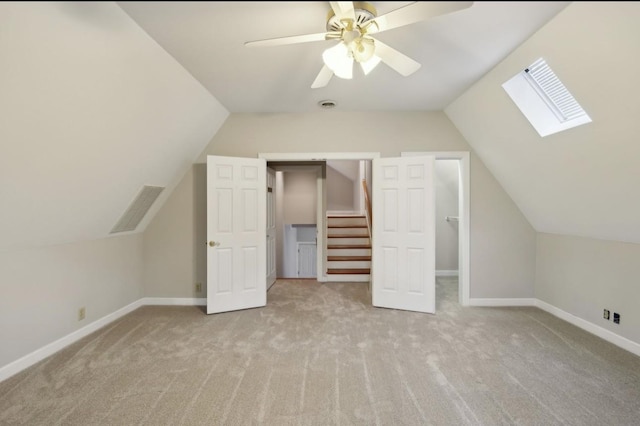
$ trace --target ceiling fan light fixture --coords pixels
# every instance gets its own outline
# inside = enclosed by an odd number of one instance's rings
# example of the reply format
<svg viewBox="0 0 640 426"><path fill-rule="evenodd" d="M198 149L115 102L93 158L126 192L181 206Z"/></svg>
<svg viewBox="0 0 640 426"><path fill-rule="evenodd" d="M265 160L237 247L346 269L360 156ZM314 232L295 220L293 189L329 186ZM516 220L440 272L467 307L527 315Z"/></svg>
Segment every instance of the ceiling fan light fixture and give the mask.
<svg viewBox="0 0 640 426"><path fill-rule="evenodd" d="M350 45L354 60L358 62L363 63L368 61L374 56L375 50L374 39L367 37L360 37L352 42L351 47Z"/></svg>
<svg viewBox="0 0 640 426"><path fill-rule="evenodd" d="M381 62L381 58L377 56L373 55L368 61L364 62L360 62L360 65L362 69L364 74L367 75Z"/></svg>
<svg viewBox="0 0 640 426"><path fill-rule="evenodd" d="M325 64L337 77L345 79L351 79L353 74L353 59L351 56L348 48L344 42L341 42L336 45L324 51L322 56Z"/></svg>

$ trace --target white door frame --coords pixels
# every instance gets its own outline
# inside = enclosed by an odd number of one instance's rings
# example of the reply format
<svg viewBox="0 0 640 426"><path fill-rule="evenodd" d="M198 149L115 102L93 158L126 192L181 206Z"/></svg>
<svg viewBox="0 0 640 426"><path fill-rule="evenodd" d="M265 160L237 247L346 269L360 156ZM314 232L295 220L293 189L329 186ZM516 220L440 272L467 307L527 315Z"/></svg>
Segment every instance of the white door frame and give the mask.
<svg viewBox="0 0 640 426"><path fill-rule="evenodd" d="M459 303L463 306L469 306L470 292L470 271L469 267L470 263L470 186L470 156L468 151L441 152L438 151L434 152L401 152L401 156L418 156L425 155L434 156L436 160L459 160L459 210L458 235L459 239L458 244L458 259Z"/></svg>
<svg viewBox="0 0 640 426"><path fill-rule="evenodd" d="M470 290L470 155L468 151L435 151L431 152L401 152L401 156L407 155L431 155L438 159L454 159L459 160L460 170L459 185L459 303L463 306L469 306ZM268 161L314 161L337 160L370 160L381 157L379 152L320 152L318 153L259 153L257 158L264 158ZM318 208L324 210L326 206L326 192L323 184L321 192L323 199L318 201ZM320 272L318 281L328 281L328 277L324 273L324 260L317 264L318 270L323 272L320 280ZM318 251L324 253L327 244L326 237L323 231L322 238L322 244L318 244ZM319 228L326 225L324 216L322 224L318 223ZM321 212L318 217L325 215Z"/></svg>
<svg viewBox="0 0 640 426"><path fill-rule="evenodd" d="M262 158L269 162L294 162L315 161L338 160L371 160L375 158L380 158L380 152L330 152L308 153L259 153L257 158ZM326 225L326 207L327 203L326 198L326 176L321 176L317 181L317 193L318 197L317 208L317 234L318 238L317 253L317 280L320 282L327 282L331 280L326 273L325 258L324 254L327 250ZM278 166L275 170L281 170L282 166Z"/></svg>

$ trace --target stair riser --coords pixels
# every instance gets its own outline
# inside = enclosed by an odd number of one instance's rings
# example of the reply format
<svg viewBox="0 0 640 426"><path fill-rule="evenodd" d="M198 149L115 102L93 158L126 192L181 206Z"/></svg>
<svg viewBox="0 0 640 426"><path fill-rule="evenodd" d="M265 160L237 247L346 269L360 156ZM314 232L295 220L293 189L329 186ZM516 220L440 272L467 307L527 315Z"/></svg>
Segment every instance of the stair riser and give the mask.
<svg viewBox="0 0 640 426"><path fill-rule="evenodd" d="M361 235L368 236L368 229L366 228L328 228L328 235L344 234L353 235Z"/></svg>
<svg viewBox="0 0 640 426"><path fill-rule="evenodd" d="M357 269L370 268L372 263L369 261L327 261L327 268L332 269L353 269L353 268Z"/></svg>
<svg viewBox="0 0 640 426"><path fill-rule="evenodd" d="M328 249L328 256L371 256L371 249Z"/></svg>
<svg viewBox="0 0 640 426"><path fill-rule="evenodd" d="M365 238L328 238L328 244L331 245L351 245L355 244L360 245L366 245L370 244L369 238Z"/></svg>
<svg viewBox="0 0 640 426"><path fill-rule="evenodd" d="M352 225L358 226L365 225L366 227L366 219L364 218L329 218L331 217L327 218L327 224L330 225L349 225L354 226Z"/></svg>
<svg viewBox="0 0 640 426"><path fill-rule="evenodd" d="M327 276L330 282L370 282L370 274L347 274L343 275L337 274L329 274Z"/></svg>

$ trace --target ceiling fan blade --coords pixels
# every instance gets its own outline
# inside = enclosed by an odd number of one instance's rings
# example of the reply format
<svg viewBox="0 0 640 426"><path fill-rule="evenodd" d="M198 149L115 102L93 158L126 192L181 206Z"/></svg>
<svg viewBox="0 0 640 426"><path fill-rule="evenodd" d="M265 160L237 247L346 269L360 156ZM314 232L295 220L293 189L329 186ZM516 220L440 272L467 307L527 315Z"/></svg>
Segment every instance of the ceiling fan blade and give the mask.
<svg viewBox="0 0 640 426"><path fill-rule="evenodd" d="M244 42L245 46L250 47L275 46L293 44L327 40L328 39L335 38L335 36L339 37L339 33L333 34L333 32L325 32L319 33L284 37L252 41Z"/></svg>
<svg viewBox="0 0 640 426"><path fill-rule="evenodd" d="M370 33L382 32L421 21L424 21L434 17L459 11L471 7L474 2L460 2L456 1L448 2L428 2L418 1L384 14L367 22L367 31Z"/></svg>
<svg viewBox="0 0 640 426"><path fill-rule="evenodd" d="M339 20L346 19L350 19L355 22L355 15L354 6L353 2L329 2L334 13Z"/></svg>
<svg viewBox="0 0 640 426"><path fill-rule="evenodd" d="M312 88L318 88L325 87L329 82L333 75L333 73L325 64L310 87Z"/></svg>
<svg viewBox="0 0 640 426"><path fill-rule="evenodd" d="M407 76L418 70L421 66L421 64L412 59L391 47L381 42L377 39L375 39L375 55L379 57L383 62L403 76Z"/></svg>

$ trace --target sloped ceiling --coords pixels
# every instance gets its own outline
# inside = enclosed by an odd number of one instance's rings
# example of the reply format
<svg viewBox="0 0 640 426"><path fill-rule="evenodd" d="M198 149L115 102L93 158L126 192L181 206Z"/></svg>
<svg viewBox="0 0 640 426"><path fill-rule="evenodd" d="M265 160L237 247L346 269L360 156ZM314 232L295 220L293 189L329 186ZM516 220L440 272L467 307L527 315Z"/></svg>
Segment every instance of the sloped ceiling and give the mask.
<svg viewBox="0 0 640 426"><path fill-rule="evenodd" d="M267 1L259 2L215 1L200 2L170 1L126 1L118 3L136 22L200 81L230 112L319 112L318 102L324 99L336 100L340 111L440 111L481 77L570 2L550 2L500 1L476 2L469 8L375 34L378 39L422 64L419 70L407 77L403 77L383 63L365 77L359 67L355 67L353 80L344 80L334 76L326 87L315 89L309 88L322 67L322 52L336 42L327 40L298 44L256 48L243 45L248 41L304 34L325 32L327 15L331 9L328 1ZM382 15L416 2L373 2L371 4ZM435 2L421 2L428 6Z"/></svg>
<svg viewBox="0 0 640 426"><path fill-rule="evenodd" d="M198 82L139 27L117 4L108 2L2 2L0 6L0 149L0 249L98 239L106 236L144 184L169 187L154 206L156 210L171 188L206 145L228 115L227 110Z"/></svg>
<svg viewBox="0 0 640 426"><path fill-rule="evenodd" d="M573 2L480 81L444 110L517 204L537 231L640 243L640 173L638 163L640 156L640 86L637 79L640 74L640 57L637 53L640 39L640 2ZM539 57L543 57L592 118L593 122L567 131L541 138L500 86Z"/></svg>

